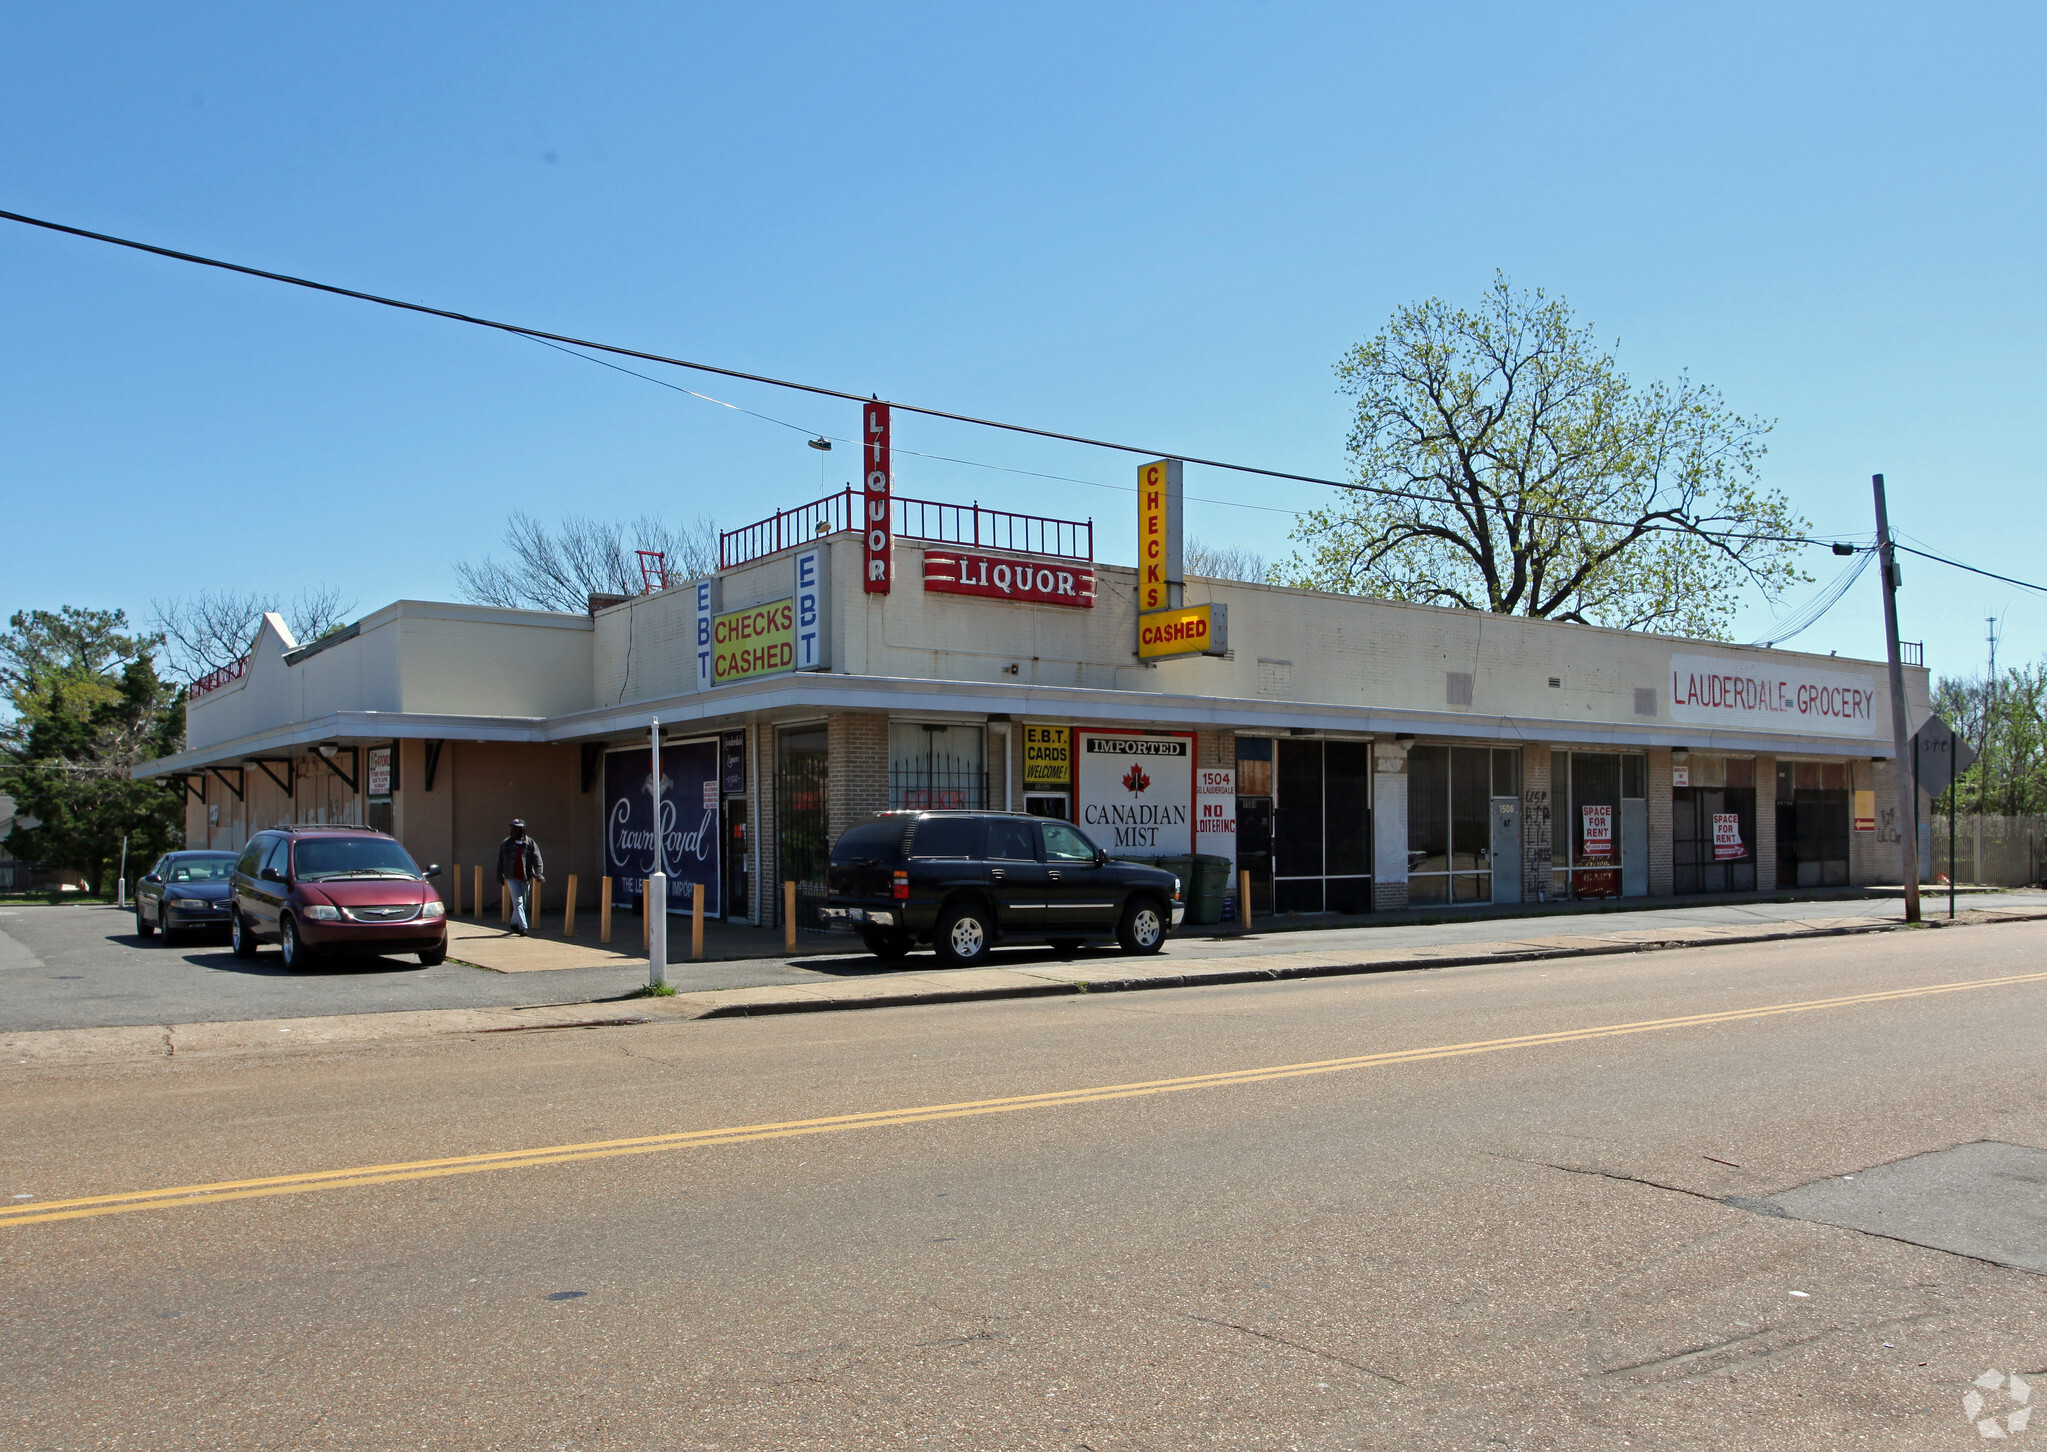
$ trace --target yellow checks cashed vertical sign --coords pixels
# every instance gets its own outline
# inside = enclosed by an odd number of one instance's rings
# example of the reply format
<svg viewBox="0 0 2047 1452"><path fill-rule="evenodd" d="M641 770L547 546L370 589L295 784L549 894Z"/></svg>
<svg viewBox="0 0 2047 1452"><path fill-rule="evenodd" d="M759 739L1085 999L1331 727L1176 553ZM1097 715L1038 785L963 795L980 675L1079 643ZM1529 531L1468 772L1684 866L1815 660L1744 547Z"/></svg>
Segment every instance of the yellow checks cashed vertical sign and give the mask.
<svg viewBox="0 0 2047 1452"><path fill-rule="evenodd" d="M1144 612L1167 609L1178 604L1177 589L1182 583L1181 519L1182 465L1175 459L1149 462L1139 467L1138 520L1139 611Z"/></svg>

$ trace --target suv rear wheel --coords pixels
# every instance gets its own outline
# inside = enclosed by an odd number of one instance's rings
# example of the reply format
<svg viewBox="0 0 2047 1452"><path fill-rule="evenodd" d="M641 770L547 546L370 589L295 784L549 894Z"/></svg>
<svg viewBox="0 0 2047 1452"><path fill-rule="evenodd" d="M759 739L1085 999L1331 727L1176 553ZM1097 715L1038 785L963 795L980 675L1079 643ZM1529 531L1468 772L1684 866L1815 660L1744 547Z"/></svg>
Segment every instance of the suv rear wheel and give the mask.
<svg viewBox="0 0 2047 1452"><path fill-rule="evenodd" d="M1126 954L1139 955L1155 953L1161 948L1166 936L1166 921L1158 902L1150 898L1136 898L1127 905L1120 920L1117 932L1119 945Z"/></svg>
<svg viewBox="0 0 2047 1452"><path fill-rule="evenodd" d="M977 905L969 903L948 908L940 917L935 938L935 946L941 962L954 967L973 966L986 961L992 941L991 925L987 913Z"/></svg>
<svg viewBox="0 0 2047 1452"><path fill-rule="evenodd" d="M244 916L236 909L233 913L231 928L232 953L237 957L250 958L256 955L258 947L257 941Z"/></svg>
<svg viewBox="0 0 2047 1452"><path fill-rule="evenodd" d="M885 962L901 961L911 949L911 940L907 934L899 930L864 927L860 930L860 936L868 951Z"/></svg>

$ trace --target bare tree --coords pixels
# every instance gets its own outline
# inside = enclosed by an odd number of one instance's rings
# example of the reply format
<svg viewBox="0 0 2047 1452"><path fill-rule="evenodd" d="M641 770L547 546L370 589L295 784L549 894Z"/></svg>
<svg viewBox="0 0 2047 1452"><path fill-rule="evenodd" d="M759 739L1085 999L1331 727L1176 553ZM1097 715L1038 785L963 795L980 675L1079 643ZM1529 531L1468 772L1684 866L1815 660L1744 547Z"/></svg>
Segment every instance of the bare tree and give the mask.
<svg viewBox="0 0 2047 1452"><path fill-rule="evenodd" d="M628 523L571 515L552 528L522 512L512 514L503 541L510 557L457 562L455 568L464 596L473 602L509 608L527 608L582 613L593 592L630 596L646 592L638 550L660 551L672 583L714 573L718 564L718 530L708 515L678 527L657 516L644 515Z"/></svg>
<svg viewBox="0 0 2047 1452"><path fill-rule="evenodd" d="M163 636L167 676L188 683L236 661L250 648L262 614L272 611L282 614L295 639L303 644L339 630L355 605L332 586L306 586L287 604L274 595L231 589L205 590L191 596L152 602L154 628Z"/></svg>
<svg viewBox="0 0 2047 1452"><path fill-rule="evenodd" d="M1184 572L1189 575L1213 579L1264 582L1268 572L1267 562L1262 555L1246 547L1212 545L1196 537L1189 536L1184 546Z"/></svg>

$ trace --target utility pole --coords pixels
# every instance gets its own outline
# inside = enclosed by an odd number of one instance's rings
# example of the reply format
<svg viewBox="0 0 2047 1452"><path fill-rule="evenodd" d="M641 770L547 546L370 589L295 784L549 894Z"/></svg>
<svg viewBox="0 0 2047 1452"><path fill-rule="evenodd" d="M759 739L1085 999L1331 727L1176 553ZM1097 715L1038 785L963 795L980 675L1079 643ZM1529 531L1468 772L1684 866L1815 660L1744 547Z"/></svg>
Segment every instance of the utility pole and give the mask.
<svg viewBox="0 0 2047 1452"><path fill-rule="evenodd" d="M1875 474L1873 481L1888 658L1888 671L1899 803L1899 833L1906 922L1915 924L1921 920L1919 894L1916 831L1912 826L1916 814L1915 787L1905 768L1910 742L1897 618L1896 595L1899 579L1888 522L1883 475Z"/></svg>
<svg viewBox="0 0 2047 1452"><path fill-rule="evenodd" d="M667 983L667 876L665 872L665 835L661 781L661 730L658 716L650 722L650 789L652 796L655 867L643 886L643 909L647 916L649 967L649 986L659 988Z"/></svg>
<svg viewBox="0 0 2047 1452"><path fill-rule="evenodd" d="M1997 681L1996 670L1997 618L1986 616L1986 634L1988 645L1987 671L1983 705L1984 717L1978 752L1979 762L1985 769L1979 777L1973 833L1972 867L1978 884L1983 884L1983 819L1984 789L1989 779L1988 746L1993 731Z"/></svg>

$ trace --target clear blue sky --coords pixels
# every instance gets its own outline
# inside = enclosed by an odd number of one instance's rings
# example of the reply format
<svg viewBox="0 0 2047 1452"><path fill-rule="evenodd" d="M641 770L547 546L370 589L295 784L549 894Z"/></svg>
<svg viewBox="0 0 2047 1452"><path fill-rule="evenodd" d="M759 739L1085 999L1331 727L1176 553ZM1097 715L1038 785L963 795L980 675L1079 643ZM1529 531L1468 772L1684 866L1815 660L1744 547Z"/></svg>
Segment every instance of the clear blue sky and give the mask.
<svg viewBox="0 0 2047 1452"><path fill-rule="evenodd" d="M1411 298L1474 299L1496 270L1568 298L1639 379L1692 371L1742 411L1778 420L1765 473L1823 533L1870 531L1869 474L1883 470L1904 536L1995 570L2047 582L2043 551L2042 12L2034 6L1311 6L1275 1L1208 6L14 5L0 20L0 207L564 332L1170 450L1341 475L1346 414L1330 365ZM329 581L366 610L402 596L453 598L452 561L493 550L507 512L713 515L728 528L838 485L800 435L507 337L209 272L0 225L0 610L71 603L128 608L218 582L280 590ZM1985 614L2005 614L2005 660L2047 650L2047 599L1913 561L1901 609L1936 671L1980 669ZM905 458L902 493L1100 520L1103 559L1131 558L1128 493ZM1193 505L1193 533L1285 555L1291 516L1322 491L1189 470ZM905 418L900 447L1123 485L1134 460ZM853 406L683 375L681 382L816 431L851 434ZM1881 653L1875 571L1799 646Z"/></svg>

